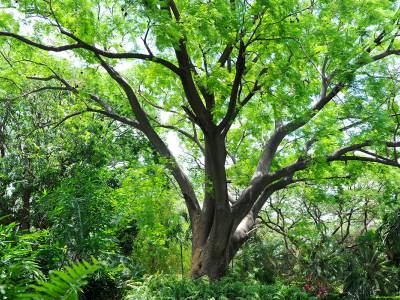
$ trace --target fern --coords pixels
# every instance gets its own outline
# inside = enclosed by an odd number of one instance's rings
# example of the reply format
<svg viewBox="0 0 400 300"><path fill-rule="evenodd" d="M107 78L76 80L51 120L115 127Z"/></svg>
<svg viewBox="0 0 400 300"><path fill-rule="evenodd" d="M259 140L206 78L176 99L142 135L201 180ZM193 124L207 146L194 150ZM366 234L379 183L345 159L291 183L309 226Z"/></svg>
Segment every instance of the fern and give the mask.
<svg viewBox="0 0 400 300"><path fill-rule="evenodd" d="M23 294L18 297L18 299L53 300L78 300L78 293L85 284L87 283L86 278L97 270L100 266L99 262L94 259L92 264L85 261L73 263L62 271L58 270L51 271L47 281L41 281L36 285L32 285L33 292Z"/></svg>

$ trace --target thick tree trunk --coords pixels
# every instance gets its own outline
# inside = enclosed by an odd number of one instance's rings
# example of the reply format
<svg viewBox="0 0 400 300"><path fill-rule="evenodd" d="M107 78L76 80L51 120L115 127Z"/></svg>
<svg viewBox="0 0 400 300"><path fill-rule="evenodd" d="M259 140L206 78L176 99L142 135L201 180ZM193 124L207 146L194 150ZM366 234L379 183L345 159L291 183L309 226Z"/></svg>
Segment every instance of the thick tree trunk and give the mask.
<svg viewBox="0 0 400 300"><path fill-rule="evenodd" d="M196 231L200 231L205 228L199 227L194 227L192 254L192 267L191 274L194 279L202 276L206 276L212 281L218 280L226 274L229 264L239 249L247 240L249 236L248 234L255 225L253 214L249 213L239 224L235 224L232 216L225 218L225 222L226 226L221 226L217 229L214 225L207 240L203 242L198 237L202 235L196 234Z"/></svg>
<svg viewBox="0 0 400 300"><path fill-rule="evenodd" d="M218 252L216 245L212 243L208 243L204 246L195 248L192 254L192 266L191 275L193 279L198 278L202 276L206 276L212 281L218 280L224 276L227 272L229 264L232 260L239 249L247 239L247 235L244 239L236 239L236 236L234 236L227 242L223 246ZM221 237L222 239L225 237Z"/></svg>
<svg viewBox="0 0 400 300"><path fill-rule="evenodd" d="M197 245L193 248L192 259L192 269L191 274L194 279L205 275L212 281L218 280L226 274L231 257L230 250L230 241L223 243L214 240L219 237L215 236L214 239L210 239L202 246L198 245L197 241L193 241ZM221 232L219 239L222 241L226 240L226 236Z"/></svg>
<svg viewBox="0 0 400 300"><path fill-rule="evenodd" d="M208 132L205 138L205 196L202 208L200 214L199 222L193 229L192 277L195 278L205 275L211 280L217 280L225 274L230 260L230 240L232 235L233 223L233 218L228 199L228 195L225 168L226 151L223 137L216 131L212 130Z"/></svg>
<svg viewBox="0 0 400 300"><path fill-rule="evenodd" d="M233 211L229 201L228 187L225 167L226 155L225 136L216 131L210 130L205 136L205 196L201 210L195 223L192 223L192 231L193 235L192 246L192 269L191 273L193 278L197 278L202 276L206 276L212 281L218 280L226 274L230 262L240 247L247 239L248 233L254 225L254 219L252 214L248 215L248 211L239 214Z"/></svg>
<svg viewBox="0 0 400 300"><path fill-rule="evenodd" d="M204 275L208 277L211 281L215 281L219 279L225 275L227 271L228 265L230 260L226 252L222 253L218 255L210 255L210 249L212 246L211 244L209 247L201 249L197 248L192 257L192 278L195 279L200 277Z"/></svg>

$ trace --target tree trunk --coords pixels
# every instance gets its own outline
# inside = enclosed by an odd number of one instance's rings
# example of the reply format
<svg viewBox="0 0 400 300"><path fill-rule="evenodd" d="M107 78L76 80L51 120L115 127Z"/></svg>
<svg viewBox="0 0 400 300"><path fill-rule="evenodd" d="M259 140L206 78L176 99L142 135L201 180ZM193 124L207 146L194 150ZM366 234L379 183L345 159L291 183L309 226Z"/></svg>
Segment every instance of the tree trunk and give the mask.
<svg viewBox="0 0 400 300"><path fill-rule="evenodd" d="M195 232L205 228L201 227L199 228L194 227L193 235L192 260L192 265L191 276L195 279L205 275L212 281L216 281L225 275L228 269L229 264L232 260L239 249L247 240L249 237L249 233L255 224L253 214L249 213L239 224L235 223L231 214L229 217L222 218L226 226L213 227L207 240L203 244L197 233Z"/></svg>
<svg viewBox="0 0 400 300"><path fill-rule="evenodd" d="M226 274L230 260L226 253L222 253L218 256L214 255L214 256L202 254L200 251L200 254L195 257L192 257L192 278L195 279L200 277L204 275L208 277L210 281L215 281L221 278ZM209 249L204 249L205 253L209 251Z"/></svg>
<svg viewBox="0 0 400 300"><path fill-rule="evenodd" d="M193 279L195 279L205 275L212 281L218 280L224 276L227 272L230 263L239 249L244 243L247 240L248 236L239 239L236 234L230 238L228 242L224 244L216 245L216 243L209 242L205 246L201 247L196 247L192 253L192 266L191 275ZM224 240L225 237L222 235L220 240Z"/></svg>
<svg viewBox="0 0 400 300"><path fill-rule="evenodd" d="M231 257L230 251L230 243L228 242L223 243L213 240L218 238L217 236L213 239L208 240L205 244L200 247L198 246L194 247L192 254L192 267L191 274L194 279L198 278L205 275L212 281L218 280L226 274ZM222 241L226 240L226 236L221 232L219 239ZM194 241L195 245L198 241Z"/></svg>
<svg viewBox="0 0 400 300"><path fill-rule="evenodd" d="M210 129L205 136L205 184L204 188L205 194L203 204L195 223L192 223L192 267L191 274L194 279L205 275L212 281L218 280L226 274L230 262L240 247L248 239L248 234L254 225L254 221L253 214L248 212L240 213L234 212L230 203L225 165L227 152L225 142L225 136L216 130Z"/></svg>

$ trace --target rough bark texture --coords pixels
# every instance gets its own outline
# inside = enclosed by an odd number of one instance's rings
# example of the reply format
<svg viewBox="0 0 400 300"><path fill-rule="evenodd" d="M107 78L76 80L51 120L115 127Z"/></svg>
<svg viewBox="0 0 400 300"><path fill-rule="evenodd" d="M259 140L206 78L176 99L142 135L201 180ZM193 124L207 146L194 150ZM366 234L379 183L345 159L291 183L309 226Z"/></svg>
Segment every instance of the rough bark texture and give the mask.
<svg viewBox="0 0 400 300"><path fill-rule="evenodd" d="M233 258L241 246L245 243L249 236L248 234L255 225L255 221L251 213L245 217L235 230L232 217L226 218L226 226L215 227L216 229L211 230L209 237L205 242L195 239L193 241L194 248L192 254L192 269L191 273L193 278L197 278L206 275L211 280L217 280L225 275L230 262ZM204 230L204 228L199 228L198 230Z"/></svg>

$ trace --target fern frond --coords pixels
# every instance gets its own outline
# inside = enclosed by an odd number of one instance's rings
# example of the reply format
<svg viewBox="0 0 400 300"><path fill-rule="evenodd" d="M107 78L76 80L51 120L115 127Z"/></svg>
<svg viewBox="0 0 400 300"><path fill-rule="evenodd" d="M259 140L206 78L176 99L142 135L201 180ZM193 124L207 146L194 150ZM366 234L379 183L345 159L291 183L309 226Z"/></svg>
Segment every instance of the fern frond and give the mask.
<svg viewBox="0 0 400 300"><path fill-rule="evenodd" d="M18 299L53 300L78 300L78 293L83 286L87 283L86 278L97 270L100 266L99 262L93 259L91 264L86 261L72 263L70 266L66 266L64 270L55 270L50 272L48 281L41 281L36 285L32 286L33 291L19 296Z"/></svg>

